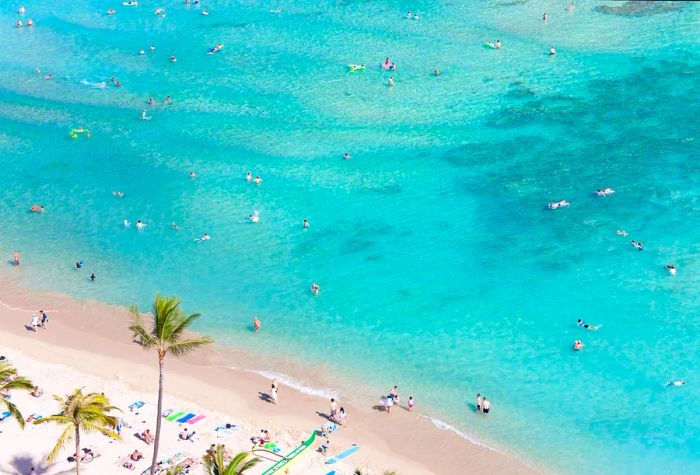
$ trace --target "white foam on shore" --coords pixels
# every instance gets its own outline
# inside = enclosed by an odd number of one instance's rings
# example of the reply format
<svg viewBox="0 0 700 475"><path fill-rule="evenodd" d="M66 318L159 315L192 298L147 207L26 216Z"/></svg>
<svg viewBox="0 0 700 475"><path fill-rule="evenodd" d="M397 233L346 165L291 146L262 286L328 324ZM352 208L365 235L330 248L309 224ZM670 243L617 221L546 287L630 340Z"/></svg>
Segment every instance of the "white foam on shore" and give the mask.
<svg viewBox="0 0 700 475"><path fill-rule="evenodd" d="M247 369L246 371L260 375L268 379L277 381L279 383L292 388L302 393L314 396L321 397L328 399L333 398L338 398L338 394L337 392L327 388L315 388L307 386L287 375L270 371L260 370L251 370Z"/></svg>
<svg viewBox="0 0 700 475"><path fill-rule="evenodd" d="M501 453L501 451L497 449L486 444L472 436L463 432L452 426L436 418L428 416L422 416L427 418L434 426L442 430L452 431L460 437L475 445L491 450L495 452Z"/></svg>

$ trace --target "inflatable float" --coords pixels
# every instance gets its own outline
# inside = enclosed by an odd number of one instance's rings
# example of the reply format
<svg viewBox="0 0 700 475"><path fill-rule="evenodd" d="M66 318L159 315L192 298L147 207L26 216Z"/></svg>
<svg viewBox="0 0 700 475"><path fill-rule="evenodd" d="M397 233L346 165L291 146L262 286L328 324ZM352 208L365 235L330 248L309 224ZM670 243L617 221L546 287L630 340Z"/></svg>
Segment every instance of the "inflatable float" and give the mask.
<svg viewBox="0 0 700 475"><path fill-rule="evenodd" d="M496 47L494 43L490 41L484 44L483 47L489 49L496 49Z"/></svg>
<svg viewBox="0 0 700 475"><path fill-rule="evenodd" d="M309 438L285 456L282 456L282 458L272 466L262 473L262 475L271 475L283 473L289 473L290 468L299 460L304 453L307 453L314 442L317 434L315 430L314 430Z"/></svg>
<svg viewBox="0 0 700 475"><path fill-rule="evenodd" d="M208 52L208 54L214 54L220 52L223 48L223 44L217 44L217 45L211 48Z"/></svg>
<svg viewBox="0 0 700 475"><path fill-rule="evenodd" d="M126 1L122 2L122 5L125 6L137 6L138 4L138 2L134 0L130 0L132 1Z"/></svg>
<svg viewBox="0 0 700 475"><path fill-rule="evenodd" d="M348 64L348 66L351 72L364 70L366 69L365 65L361 64Z"/></svg>

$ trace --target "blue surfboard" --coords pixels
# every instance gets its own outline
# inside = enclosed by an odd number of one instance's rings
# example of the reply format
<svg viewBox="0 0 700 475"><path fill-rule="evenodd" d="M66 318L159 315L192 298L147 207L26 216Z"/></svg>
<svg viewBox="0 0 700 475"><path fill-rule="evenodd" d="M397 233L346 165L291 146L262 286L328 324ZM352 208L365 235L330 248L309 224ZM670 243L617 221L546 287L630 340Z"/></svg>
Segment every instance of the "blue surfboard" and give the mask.
<svg viewBox="0 0 700 475"><path fill-rule="evenodd" d="M332 464L337 462L351 455L356 452L360 448L356 444L352 444L354 445L350 448L327 460L325 464Z"/></svg>

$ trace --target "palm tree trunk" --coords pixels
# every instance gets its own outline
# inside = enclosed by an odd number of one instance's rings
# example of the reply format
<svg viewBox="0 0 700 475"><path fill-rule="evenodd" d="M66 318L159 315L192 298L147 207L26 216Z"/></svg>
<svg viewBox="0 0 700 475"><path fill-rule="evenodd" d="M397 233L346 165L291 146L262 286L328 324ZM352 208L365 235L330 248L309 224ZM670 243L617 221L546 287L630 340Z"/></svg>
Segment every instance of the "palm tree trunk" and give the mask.
<svg viewBox="0 0 700 475"><path fill-rule="evenodd" d="M75 450L76 458L76 475L80 475L80 462L81 458L80 449L80 435L79 428L80 427L76 426L75 430L76 452Z"/></svg>
<svg viewBox="0 0 700 475"><path fill-rule="evenodd" d="M164 384L164 359L165 355L159 355L159 384L157 408L157 417L153 456L150 474L154 475L158 459L158 453L160 436L162 419L161 415L162 413L163 388Z"/></svg>

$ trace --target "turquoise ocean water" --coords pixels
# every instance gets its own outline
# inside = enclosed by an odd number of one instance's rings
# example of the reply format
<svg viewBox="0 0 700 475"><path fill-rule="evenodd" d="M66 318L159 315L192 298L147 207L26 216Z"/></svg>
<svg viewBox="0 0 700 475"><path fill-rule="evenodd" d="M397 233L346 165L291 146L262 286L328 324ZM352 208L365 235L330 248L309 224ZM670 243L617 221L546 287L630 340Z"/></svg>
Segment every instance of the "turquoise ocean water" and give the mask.
<svg viewBox="0 0 700 475"><path fill-rule="evenodd" d="M179 1L141 1L138 7L122 7L120 2L30 0L24 4L36 27L15 29L17 4L4 1L0 10L0 156L4 178L0 191L0 252L5 260L15 248L23 252L23 268L4 267L2 272L27 285L120 304L147 305L157 291L180 294L189 309L205 312L199 329L239 348L322 367L350 399L372 398L395 382L417 399L419 408L463 431L557 471L588 473L700 473L699 267L700 155L700 8L690 3L579 2L571 14L565 2L519 1L485 2L243 1L209 0L198 8ZM470 406L477 391L487 395L495 407L491 418L476 417ZM392 89L379 65L387 55L397 64ZM93 137L71 140L67 132L78 125L91 129ZM254 313L263 320L263 333L254 336L248 327ZM576 328L576 318L604 326L595 333ZM142 232L122 227L123 219L148 223ZM549 211L547 201L570 200L569 208ZM686 387L666 389L665 381L685 377ZM264 179L259 187L244 181L248 170ZM347 63L367 64L365 72L347 73ZM484 41L501 39L501 51L483 48ZM600 199L593 190L614 187L616 194ZM113 76L123 86L91 87ZM577 337L588 345L581 354L570 351ZM27 212L33 203L46 205L44 216ZM316 298L307 291L312 280L322 287ZM665 273L665 263L679 266L675 278ZM255 225L245 219L255 209L262 219ZM50 81L33 72L35 66L54 75ZM205 54L217 42L225 45L218 55ZM407 9L420 13L419 21L404 19ZM644 242L643 253L632 248L630 238ZM206 231L213 237L206 243L192 241ZM82 273L72 269L77 259L86 261ZM166 8L165 19L152 14L156 7ZM153 119L138 120L144 108Z"/></svg>

